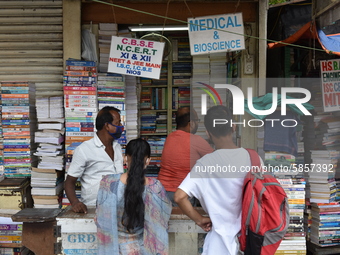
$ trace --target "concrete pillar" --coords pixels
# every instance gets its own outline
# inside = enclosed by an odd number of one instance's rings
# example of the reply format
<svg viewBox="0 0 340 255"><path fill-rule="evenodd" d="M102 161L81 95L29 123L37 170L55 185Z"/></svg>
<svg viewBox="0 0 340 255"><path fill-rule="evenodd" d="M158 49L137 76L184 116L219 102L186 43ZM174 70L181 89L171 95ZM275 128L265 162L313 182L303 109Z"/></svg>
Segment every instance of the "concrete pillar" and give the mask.
<svg viewBox="0 0 340 255"><path fill-rule="evenodd" d="M63 3L63 56L64 64L66 59L70 58L81 59L81 0L64 0Z"/></svg>

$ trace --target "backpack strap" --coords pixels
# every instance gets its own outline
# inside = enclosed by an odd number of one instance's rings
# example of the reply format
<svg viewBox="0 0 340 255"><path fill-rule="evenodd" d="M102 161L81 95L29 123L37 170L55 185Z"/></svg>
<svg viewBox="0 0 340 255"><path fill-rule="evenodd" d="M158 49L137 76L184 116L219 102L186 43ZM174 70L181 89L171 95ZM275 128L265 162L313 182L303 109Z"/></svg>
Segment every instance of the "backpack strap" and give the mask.
<svg viewBox="0 0 340 255"><path fill-rule="evenodd" d="M263 177L263 170L261 166L261 163L260 158L258 154L255 150L247 148L246 149L248 152L251 160L251 164L252 166L256 166L256 168L251 168L251 170L252 174L256 176L258 178L262 179Z"/></svg>

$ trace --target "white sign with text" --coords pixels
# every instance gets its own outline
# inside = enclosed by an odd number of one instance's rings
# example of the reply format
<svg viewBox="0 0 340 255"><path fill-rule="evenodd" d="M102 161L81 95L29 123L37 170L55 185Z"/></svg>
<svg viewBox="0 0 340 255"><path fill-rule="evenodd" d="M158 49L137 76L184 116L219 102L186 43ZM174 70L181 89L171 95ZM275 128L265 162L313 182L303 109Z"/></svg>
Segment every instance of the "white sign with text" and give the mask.
<svg viewBox="0 0 340 255"><path fill-rule="evenodd" d="M234 51L241 50L245 49L244 31L244 27L243 22L242 13L237 13L233 14L229 14L217 15L194 18L189 18L188 21L189 38L190 42L191 55L195 55L212 53Z"/></svg>
<svg viewBox="0 0 340 255"><path fill-rule="evenodd" d="M164 48L164 42L159 42L130 38L126 38L122 37L112 36L108 68L108 72L144 77L155 79L159 79L162 64L162 60Z"/></svg>

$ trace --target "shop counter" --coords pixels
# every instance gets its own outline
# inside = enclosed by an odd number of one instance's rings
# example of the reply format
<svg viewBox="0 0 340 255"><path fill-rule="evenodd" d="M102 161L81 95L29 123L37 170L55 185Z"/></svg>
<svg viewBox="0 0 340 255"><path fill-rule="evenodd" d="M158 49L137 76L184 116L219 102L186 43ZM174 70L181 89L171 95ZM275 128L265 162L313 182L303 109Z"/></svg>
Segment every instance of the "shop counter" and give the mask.
<svg viewBox="0 0 340 255"><path fill-rule="evenodd" d="M97 255L97 246L96 227L94 222L95 208L90 207L87 214L79 213L75 213L71 210L67 209L63 210L57 209L45 209L25 208L12 216L13 221L19 221L23 223L22 245L27 247L37 255L56 254L72 255L77 254L88 254ZM186 216L181 211L179 208L174 208L171 215L169 225L169 237L170 255L176 255L183 254L190 255L199 254L202 250L202 248L205 232ZM196 209L202 211L201 207Z"/></svg>

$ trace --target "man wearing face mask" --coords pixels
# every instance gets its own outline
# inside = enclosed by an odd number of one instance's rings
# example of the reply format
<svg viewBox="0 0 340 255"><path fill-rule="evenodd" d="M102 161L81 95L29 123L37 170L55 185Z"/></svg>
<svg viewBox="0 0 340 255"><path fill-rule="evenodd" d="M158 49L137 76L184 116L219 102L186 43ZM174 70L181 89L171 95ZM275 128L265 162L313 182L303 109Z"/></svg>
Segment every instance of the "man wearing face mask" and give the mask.
<svg viewBox="0 0 340 255"><path fill-rule="evenodd" d="M207 154L213 152L212 147L201 137L195 134L198 128L199 119L196 112L194 109L187 107L178 108L176 115L176 131L172 132L166 139L163 150L161 160L161 166L158 178L167 192L167 194L174 206L178 205L173 201L174 193L178 187L194 165L198 159ZM191 203L195 206L195 199L191 199Z"/></svg>
<svg viewBox="0 0 340 255"><path fill-rule="evenodd" d="M87 213L87 206L95 206L99 185L103 175L112 174L123 173L123 157L121 147L116 140L119 139L125 127L121 125L120 110L114 107L106 106L99 111L96 118L96 127L97 131L92 139L84 142L76 148L73 155L71 164L68 170L67 177L65 183L65 192L72 206L72 210L75 212ZM81 199L76 198L75 185L78 178L80 178L81 186Z"/></svg>

